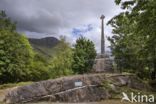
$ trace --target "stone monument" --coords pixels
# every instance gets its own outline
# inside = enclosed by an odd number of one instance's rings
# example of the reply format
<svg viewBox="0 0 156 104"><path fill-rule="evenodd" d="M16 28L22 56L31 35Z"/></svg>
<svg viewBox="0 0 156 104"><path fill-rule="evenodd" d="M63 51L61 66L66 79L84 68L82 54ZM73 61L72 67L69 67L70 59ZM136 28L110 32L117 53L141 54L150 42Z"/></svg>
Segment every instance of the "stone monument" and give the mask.
<svg viewBox="0 0 156 104"><path fill-rule="evenodd" d="M102 23L101 30L101 54L99 54L97 55L93 65L93 72L102 73L114 73L113 65L113 61L109 58L109 55L105 54L105 47L104 32L104 20L105 16L103 15L99 18L102 20L101 25Z"/></svg>

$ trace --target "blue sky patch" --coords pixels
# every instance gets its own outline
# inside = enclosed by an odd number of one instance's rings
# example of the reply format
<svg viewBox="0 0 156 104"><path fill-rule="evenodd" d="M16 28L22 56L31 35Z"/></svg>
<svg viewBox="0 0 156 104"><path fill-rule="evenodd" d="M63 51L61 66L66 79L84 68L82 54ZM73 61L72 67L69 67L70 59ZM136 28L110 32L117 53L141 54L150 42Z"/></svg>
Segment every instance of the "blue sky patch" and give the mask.
<svg viewBox="0 0 156 104"><path fill-rule="evenodd" d="M72 30L72 34L77 37L82 37L85 33L90 31L94 29L93 28L91 24L86 25L82 26L85 27L83 29L77 28L73 28Z"/></svg>

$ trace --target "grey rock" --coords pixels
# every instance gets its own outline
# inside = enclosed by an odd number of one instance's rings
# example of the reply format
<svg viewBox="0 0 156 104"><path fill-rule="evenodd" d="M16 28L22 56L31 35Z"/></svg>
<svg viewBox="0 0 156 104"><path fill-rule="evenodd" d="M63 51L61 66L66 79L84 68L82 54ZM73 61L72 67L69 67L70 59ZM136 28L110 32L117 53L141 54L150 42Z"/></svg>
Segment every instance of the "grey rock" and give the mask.
<svg viewBox="0 0 156 104"><path fill-rule="evenodd" d="M111 74L108 76L104 74L87 74L85 75L75 75L66 77L58 78L57 79L44 81L38 82L33 83L18 87L13 89L6 94L5 99L6 103L21 103L37 101L42 100L50 100L54 102L56 101L69 102L79 102L96 101L111 97L110 96L110 94L105 87L100 88L97 86L101 83L110 82L112 82L110 86L112 89L112 90L116 91L115 85L116 86L124 86L135 87L137 90L137 87L143 86L143 87L141 88L146 88L142 85L145 84L136 78L135 75L127 74L126 75L120 74ZM80 83L80 81L83 82L83 86L81 87L76 87L74 83L79 81ZM139 83L141 85L140 86L135 84ZM134 86L133 84L134 82Z"/></svg>
<svg viewBox="0 0 156 104"><path fill-rule="evenodd" d="M95 86L90 86L86 87L74 90L75 91L69 91L65 93L57 94L55 97L51 98L51 101L67 102L73 102L75 103L78 102L76 103L81 102L87 102L99 100L102 100L110 97L110 95L109 95L107 90L104 88L99 88Z"/></svg>

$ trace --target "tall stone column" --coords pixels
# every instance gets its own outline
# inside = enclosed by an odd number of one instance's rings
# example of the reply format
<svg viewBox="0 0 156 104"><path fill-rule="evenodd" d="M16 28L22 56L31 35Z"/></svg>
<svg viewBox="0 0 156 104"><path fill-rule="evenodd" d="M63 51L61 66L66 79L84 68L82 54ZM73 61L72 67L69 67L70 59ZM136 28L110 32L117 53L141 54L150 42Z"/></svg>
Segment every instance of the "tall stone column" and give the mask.
<svg viewBox="0 0 156 104"><path fill-rule="evenodd" d="M93 72L100 73L114 73L113 65L113 61L108 57L110 56L105 53L105 47L104 32L104 20L105 16L103 15L99 18L102 20L101 25L102 25L101 28L101 54L97 55L97 56L94 62L93 68Z"/></svg>
<svg viewBox="0 0 156 104"><path fill-rule="evenodd" d="M102 22L101 25L102 23L101 30L101 54L105 54L105 46L104 33L104 20L105 16L103 15L99 18L103 21Z"/></svg>

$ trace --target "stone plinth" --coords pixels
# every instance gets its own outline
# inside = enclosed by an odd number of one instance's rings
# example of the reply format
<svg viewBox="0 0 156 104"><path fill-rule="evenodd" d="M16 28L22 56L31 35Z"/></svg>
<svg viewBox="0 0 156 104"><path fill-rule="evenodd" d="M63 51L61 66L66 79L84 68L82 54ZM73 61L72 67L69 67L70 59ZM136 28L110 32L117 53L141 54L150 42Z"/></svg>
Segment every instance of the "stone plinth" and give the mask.
<svg viewBox="0 0 156 104"><path fill-rule="evenodd" d="M94 63L93 68L93 72L102 73L114 73L113 65L113 61L109 58L109 56L105 54L100 54L102 55L98 55L95 60Z"/></svg>
<svg viewBox="0 0 156 104"><path fill-rule="evenodd" d="M108 58L110 57L106 54L100 54L96 56L96 59L107 58Z"/></svg>

